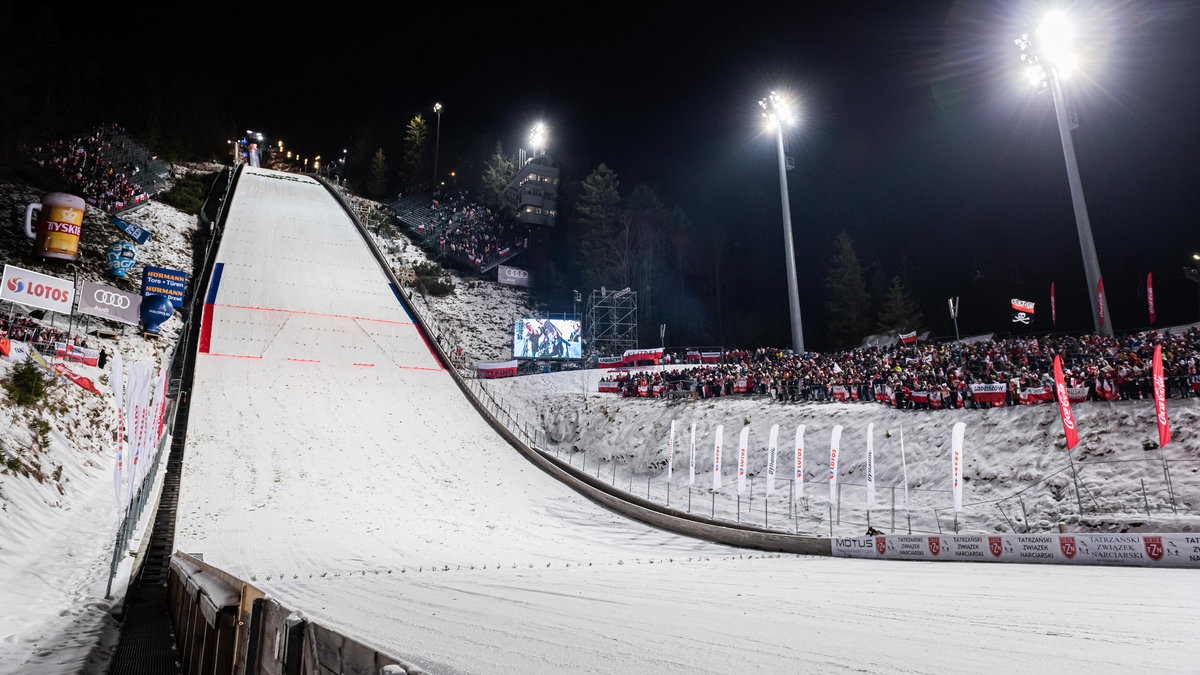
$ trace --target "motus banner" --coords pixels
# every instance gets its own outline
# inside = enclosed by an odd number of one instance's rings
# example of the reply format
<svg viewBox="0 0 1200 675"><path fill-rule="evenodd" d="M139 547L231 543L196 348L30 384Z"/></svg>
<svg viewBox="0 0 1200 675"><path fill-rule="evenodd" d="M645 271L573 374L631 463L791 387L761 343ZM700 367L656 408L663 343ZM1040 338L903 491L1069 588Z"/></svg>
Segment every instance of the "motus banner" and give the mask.
<svg viewBox="0 0 1200 675"><path fill-rule="evenodd" d="M1101 534L1087 533L1069 534L1048 533L1017 535L897 535L832 539L833 556L845 557L961 561L1115 565L1161 567L1200 567L1200 536L1191 533L1169 534Z"/></svg>
<svg viewBox="0 0 1200 675"><path fill-rule="evenodd" d="M140 321L140 307L142 298L135 294L129 293L98 283L88 281L83 284L79 300L78 311L80 313L130 324L137 325Z"/></svg>
<svg viewBox="0 0 1200 675"><path fill-rule="evenodd" d="M503 284L526 287L532 286L530 275L528 271L518 268L502 265L497 266L498 281Z"/></svg>

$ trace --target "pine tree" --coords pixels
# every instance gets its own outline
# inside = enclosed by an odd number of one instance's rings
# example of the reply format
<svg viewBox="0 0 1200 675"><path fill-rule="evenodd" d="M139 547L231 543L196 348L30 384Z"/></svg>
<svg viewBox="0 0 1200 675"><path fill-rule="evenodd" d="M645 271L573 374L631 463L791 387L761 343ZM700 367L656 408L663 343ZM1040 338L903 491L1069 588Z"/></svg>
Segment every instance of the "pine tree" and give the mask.
<svg viewBox="0 0 1200 675"><path fill-rule="evenodd" d="M495 152L485 163L482 179L484 187L484 198L485 204L494 208L499 208L502 194L515 173L515 165L513 161L505 156L502 142L498 141L496 145Z"/></svg>
<svg viewBox="0 0 1200 675"><path fill-rule="evenodd" d="M868 333L870 324L868 316L870 300L863 277L861 264L855 252L851 238L843 230L835 240L835 250L825 283L827 294L826 306L827 312L826 326L830 347L840 348L857 345Z"/></svg>
<svg viewBox="0 0 1200 675"><path fill-rule="evenodd" d="M619 181L616 173L602 163L583 181L576 211L577 220L581 234L579 239L580 255L584 270L585 281L593 287L615 282L613 278L618 272L619 261L616 253L615 242L620 223L620 206Z"/></svg>
<svg viewBox="0 0 1200 675"><path fill-rule="evenodd" d="M418 113L408 123L404 139L404 153L402 161L402 179L407 192L418 192L427 183L428 175L426 169L429 134L428 126L422 115Z"/></svg>
<svg viewBox="0 0 1200 675"><path fill-rule="evenodd" d="M879 319L879 331L902 334L923 330L923 316L910 296L900 276L892 277L892 282L887 295L882 302Z"/></svg>
<svg viewBox="0 0 1200 675"><path fill-rule="evenodd" d="M371 162L370 171L367 183L367 192L370 197L377 199L382 199L386 197L388 182L388 170L386 158L382 149L380 148L375 152Z"/></svg>

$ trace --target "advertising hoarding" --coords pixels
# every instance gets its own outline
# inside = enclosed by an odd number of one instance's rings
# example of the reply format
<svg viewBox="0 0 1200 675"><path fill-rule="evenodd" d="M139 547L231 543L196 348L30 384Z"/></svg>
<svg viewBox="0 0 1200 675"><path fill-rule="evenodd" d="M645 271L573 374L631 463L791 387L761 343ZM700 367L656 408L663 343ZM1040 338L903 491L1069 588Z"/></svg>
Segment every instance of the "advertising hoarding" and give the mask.
<svg viewBox="0 0 1200 675"><path fill-rule="evenodd" d="M499 283L510 285L525 287L529 287L532 285L530 275L528 271L519 268L503 265L497 266L497 279Z"/></svg>
<svg viewBox="0 0 1200 675"><path fill-rule="evenodd" d="M128 324L137 325L140 320L141 297L98 283L87 281L82 285L78 308L79 313L122 322Z"/></svg>
<svg viewBox="0 0 1200 675"><path fill-rule="evenodd" d="M66 314L71 314L74 301L74 282L5 264L3 278L0 282L0 299L12 301L19 304Z"/></svg>
<svg viewBox="0 0 1200 675"><path fill-rule="evenodd" d="M175 308L182 306L186 288L187 276L186 272L149 266L145 266L143 274L142 297L155 294L167 297Z"/></svg>

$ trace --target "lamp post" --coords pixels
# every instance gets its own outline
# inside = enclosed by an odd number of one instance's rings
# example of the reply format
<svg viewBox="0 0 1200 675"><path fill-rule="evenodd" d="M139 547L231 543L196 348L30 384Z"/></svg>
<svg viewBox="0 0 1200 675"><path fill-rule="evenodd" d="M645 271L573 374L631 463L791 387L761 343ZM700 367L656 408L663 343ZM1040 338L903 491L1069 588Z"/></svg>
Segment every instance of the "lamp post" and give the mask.
<svg viewBox="0 0 1200 675"><path fill-rule="evenodd" d="M1030 77L1041 90L1049 89L1052 96L1067 172L1069 186L1074 210L1095 329L1099 335L1113 336L1112 316L1108 309L1107 299L1100 291L1102 276L1099 265L1084 196L1071 133L1073 127L1069 118L1061 79L1074 68L1073 32L1064 15L1056 12L1048 14L1032 39L1027 33L1014 41L1021 52L1021 60L1028 64Z"/></svg>
<svg viewBox="0 0 1200 675"><path fill-rule="evenodd" d="M793 351L798 354L804 353L804 341L798 293L798 286L786 174L787 168L783 140L783 126L794 123L795 116L789 102L776 91L771 91L769 96L759 101L763 117L767 124L767 129L775 131L778 158L784 234L784 252L786 265L789 295L789 309Z"/></svg>
<svg viewBox="0 0 1200 675"><path fill-rule="evenodd" d="M435 154L434 177L434 183L433 188L435 192L438 188L439 178L438 167L438 163L440 151L440 123L443 106L438 101L433 106L433 110L437 117L437 123L435 135Z"/></svg>

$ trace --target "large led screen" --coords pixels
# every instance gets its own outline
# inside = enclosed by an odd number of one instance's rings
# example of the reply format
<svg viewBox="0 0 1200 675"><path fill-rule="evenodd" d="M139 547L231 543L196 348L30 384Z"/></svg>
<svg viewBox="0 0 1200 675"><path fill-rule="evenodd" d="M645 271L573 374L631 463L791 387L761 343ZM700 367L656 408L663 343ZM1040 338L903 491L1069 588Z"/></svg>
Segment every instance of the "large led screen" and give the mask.
<svg viewBox="0 0 1200 675"><path fill-rule="evenodd" d="M526 318L518 318L514 320L513 339L513 358L548 359L582 359L581 322L572 320Z"/></svg>

